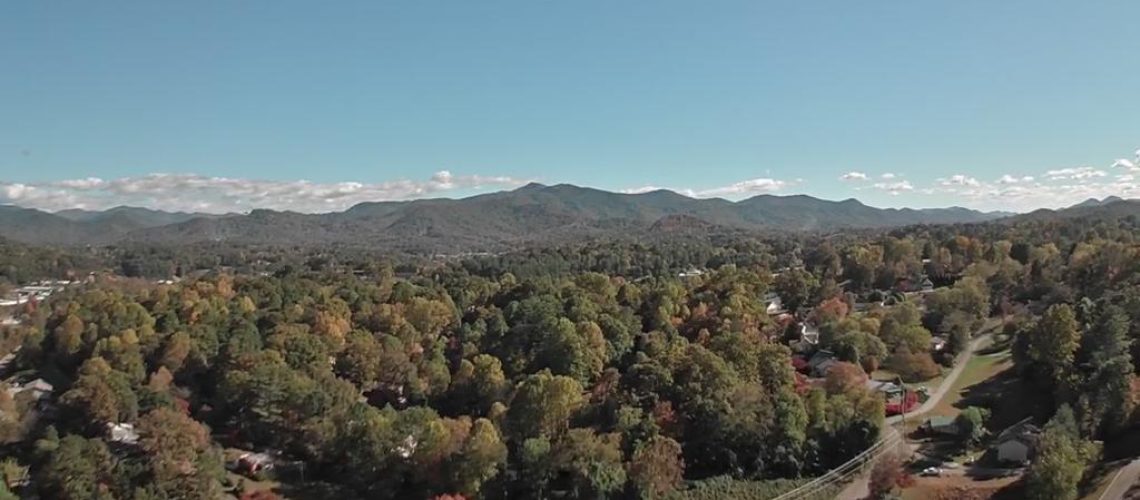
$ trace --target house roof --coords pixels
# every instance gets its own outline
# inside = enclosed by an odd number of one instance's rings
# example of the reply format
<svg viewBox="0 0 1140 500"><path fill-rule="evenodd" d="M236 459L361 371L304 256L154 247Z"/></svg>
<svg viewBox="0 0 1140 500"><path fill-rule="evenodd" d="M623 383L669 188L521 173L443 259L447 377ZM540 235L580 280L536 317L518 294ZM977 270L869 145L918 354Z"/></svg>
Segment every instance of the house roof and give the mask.
<svg viewBox="0 0 1140 500"><path fill-rule="evenodd" d="M32 381L24 385L25 389L37 390L44 392L50 392L54 389L53 385L41 378Z"/></svg>
<svg viewBox="0 0 1140 500"><path fill-rule="evenodd" d="M133 424L127 423L106 423L109 432L111 441L127 444L133 444L137 443L139 439L139 435L134 428Z"/></svg>
<svg viewBox="0 0 1140 500"><path fill-rule="evenodd" d="M927 424L931 427L943 427L947 426L954 425L955 419L954 417L944 416L934 416L927 419Z"/></svg>
<svg viewBox="0 0 1140 500"><path fill-rule="evenodd" d="M866 388L870 390L892 394L898 392L902 392L903 388L893 382L887 381L872 380L868 379L865 383Z"/></svg>
<svg viewBox="0 0 1140 500"><path fill-rule="evenodd" d="M813 368L817 367L828 361L834 361L835 357L834 353L830 351L826 350L819 350L808 360L808 364Z"/></svg>
<svg viewBox="0 0 1140 500"><path fill-rule="evenodd" d="M1028 417L1003 430L997 437L996 442L1000 444L1013 440L1019 441L1028 444L1033 444L1040 433L1040 429L1032 423L1032 417Z"/></svg>
<svg viewBox="0 0 1140 500"><path fill-rule="evenodd" d="M253 452L249 453L246 453L240 456L238 460L250 464L262 465L275 462L275 458L271 454L263 452Z"/></svg>

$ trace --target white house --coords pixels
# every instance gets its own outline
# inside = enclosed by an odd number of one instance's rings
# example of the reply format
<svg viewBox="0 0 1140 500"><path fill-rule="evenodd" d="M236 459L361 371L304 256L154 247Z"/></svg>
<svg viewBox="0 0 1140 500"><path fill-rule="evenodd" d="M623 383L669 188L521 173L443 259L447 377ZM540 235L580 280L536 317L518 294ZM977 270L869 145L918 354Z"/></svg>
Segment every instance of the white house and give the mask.
<svg viewBox="0 0 1140 500"><path fill-rule="evenodd" d="M40 400L51 394L54 388L51 384L41 379L36 379L25 384L13 384L8 390L9 395L14 397L18 394L25 392L30 392L35 400Z"/></svg>
<svg viewBox="0 0 1140 500"><path fill-rule="evenodd" d="M814 346L819 343L820 333L818 327L809 324L805 322L800 324L800 340Z"/></svg>
<svg viewBox="0 0 1140 500"><path fill-rule="evenodd" d="M782 299L777 293L769 293L765 298L766 303L767 301L766 311L768 315L777 315L784 312L784 308L782 303Z"/></svg>
<svg viewBox="0 0 1140 500"><path fill-rule="evenodd" d="M110 441L124 444L133 445L138 443L139 436L132 423L107 423L106 425Z"/></svg>
<svg viewBox="0 0 1140 500"><path fill-rule="evenodd" d="M689 270L679 273L678 276L680 278L686 278L699 277L703 275L704 271L694 268L690 268Z"/></svg>
<svg viewBox="0 0 1140 500"><path fill-rule="evenodd" d="M934 352L940 352L946 348L947 342L945 338L937 336L931 337L931 350Z"/></svg>

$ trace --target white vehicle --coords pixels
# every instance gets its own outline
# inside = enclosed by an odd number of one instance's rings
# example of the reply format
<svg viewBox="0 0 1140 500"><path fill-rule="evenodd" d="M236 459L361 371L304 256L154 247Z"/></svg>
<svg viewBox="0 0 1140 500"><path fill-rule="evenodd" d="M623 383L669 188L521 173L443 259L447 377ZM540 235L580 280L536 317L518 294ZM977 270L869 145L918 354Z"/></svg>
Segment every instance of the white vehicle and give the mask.
<svg viewBox="0 0 1140 500"><path fill-rule="evenodd" d="M933 477L937 477L942 475L942 469L938 467L928 467L921 472L921 476Z"/></svg>

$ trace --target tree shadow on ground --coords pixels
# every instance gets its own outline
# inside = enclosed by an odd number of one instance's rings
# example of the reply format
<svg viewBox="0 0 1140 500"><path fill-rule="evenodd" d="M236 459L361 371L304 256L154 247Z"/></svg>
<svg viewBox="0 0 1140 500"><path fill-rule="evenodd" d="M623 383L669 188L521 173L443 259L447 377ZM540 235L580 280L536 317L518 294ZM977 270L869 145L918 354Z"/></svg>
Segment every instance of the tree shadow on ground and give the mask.
<svg viewBox="0 0 1140 500"><path fill-rule="evenodd" d="M1006 428L1030 416L1041 418L1047 416L1049 397L1021 379L1013 368L1007 368L996 375L964 389L960 400L953 405L957 408L964 409L971 406L989 408L990 414L986 426L992 433L999 433Z"/></svg>

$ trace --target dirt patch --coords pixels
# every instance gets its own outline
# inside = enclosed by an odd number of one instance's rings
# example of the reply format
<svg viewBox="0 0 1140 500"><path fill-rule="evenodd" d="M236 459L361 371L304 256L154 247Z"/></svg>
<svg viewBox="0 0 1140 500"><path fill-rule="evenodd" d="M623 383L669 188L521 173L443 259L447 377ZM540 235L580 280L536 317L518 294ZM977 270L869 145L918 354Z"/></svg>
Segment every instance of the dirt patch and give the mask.
<svg viewBox="0 0 1140 500"><path fill-rule="evenodd" d="M904 500L932 499L937 500L973 500L996 499L1011 499L1020 497L1020 487L1019 478L1003 478L979 481L962 476L946 476L942 477L924 477L916 478L915 484L904 490L902 496Z"/></svg>

